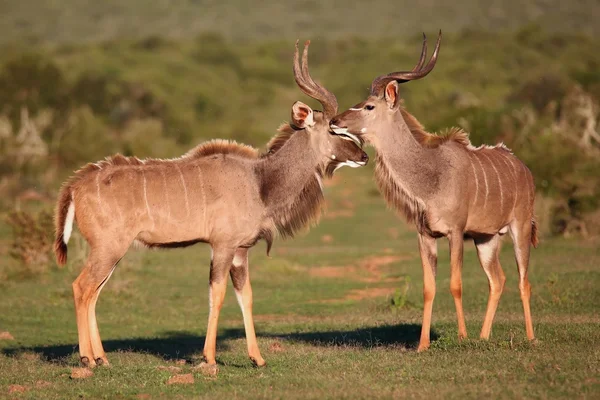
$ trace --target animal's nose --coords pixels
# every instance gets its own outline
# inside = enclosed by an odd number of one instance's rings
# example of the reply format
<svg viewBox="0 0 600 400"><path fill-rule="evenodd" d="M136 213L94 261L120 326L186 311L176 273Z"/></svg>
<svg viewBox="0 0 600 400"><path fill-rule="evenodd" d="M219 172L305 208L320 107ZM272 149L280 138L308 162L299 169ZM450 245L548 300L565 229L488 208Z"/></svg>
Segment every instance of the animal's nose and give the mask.
<svg viewBox="0 0 600 400"><path fill-rule="evenodd" d="M369 158L367 154L368 153L363 152L362 156L361 157L361 161L366 163L367 161L368 163Z"/></svg>

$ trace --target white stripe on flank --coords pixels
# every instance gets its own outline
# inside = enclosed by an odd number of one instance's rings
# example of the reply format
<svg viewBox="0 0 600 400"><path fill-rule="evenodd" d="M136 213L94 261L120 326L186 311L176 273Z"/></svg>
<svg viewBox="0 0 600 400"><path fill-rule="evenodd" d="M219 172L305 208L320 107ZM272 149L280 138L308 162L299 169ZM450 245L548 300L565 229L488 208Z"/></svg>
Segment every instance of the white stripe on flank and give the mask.
<svg viewBox="0 0 600 400"><path fill-rule="evenodd" d="M496 174L500 191L500 202L501 200L500 211L504 210L503 209L503 196L502 183L499 172L498 171L491 157L487 156L489 155L482 154L485 155L488 160L492 166Z"/></svg>
<svg viewBox="0 0 600 400"><path fill-rule="evenodd" d="M349 110L354 111L360 111L363 109L361 108L349 108Z"/></svg>
<svg viewBox="0 0 600 400"><path fill-rule="evenodd" d="M167 218L170 219L170 210L171 210L169 198L168 189L165 173L163 168L160 169L163 180L164 189L164 193L166 198L167 210Z"/></svg>
<svg viewBox="0 0 600 400"><path fill-rule="evenodd" d="M200 189L202 196L203 223L205 224L205 228L206 228L207 218L207 205L206 194L205 190L203 177L202 172L200 166L197 166L198 171L198 175L200 183Z"/></svg>
<svg viewBox="0 0 600 400"><path fill-rule="evenodd" d="M147 213L152 222L154 229L154 220L150 212L150 209L147 194L147 183L144 172L142 171L143 181L144 197Z"/></svg>
<svg viewBox="0 0 600 400"><path fill-rule="evenodd" d="M186 208L186 217L189 217L190 213L189 204L188 193L184 177L182 172L180 168L176 163L175 165L179 172L183 187L184 191Z"/></svg>
<svg viewBox="0 0 600 400"><path fill-rule="evenodd" d="M486 191L484 199L484 203L482 208L485 209L486 204L488 195L489 193L489 189L488 185L487 178L483 165L479 159L476 154L474 154L477 161L483 173Z"/></svg>
<svg viewBox="0 0 600 400"><path fill-rule="evenodd" d="M474 165L472 162L472 158L470 152L469 154L469 158L470 164L474 174L475 178L476 188L475 193L475 197L473 203L475 205L476 205L478 196L479 188L478 180L478 176L475 169Z"/></svg>
<svg viewBox="0 0 600 400"><path fill-rule="evenodd" d="M74 203L72 200L71 202L68 209L64 226L63 235L63 242L67 245L72 232L72 228L74 219L74 214L75 210L74 207Z"/></svg>
<svg viewBox="0 0 600 400"><path fill-rule="evenodd" d="M513 205L511 211L513 211L516 205L518 192L517 179L512 162L507 154L501 153L501 158L507 167L508 170L512 179L513 179L515 188L513 193L514 199Z"/></svg>

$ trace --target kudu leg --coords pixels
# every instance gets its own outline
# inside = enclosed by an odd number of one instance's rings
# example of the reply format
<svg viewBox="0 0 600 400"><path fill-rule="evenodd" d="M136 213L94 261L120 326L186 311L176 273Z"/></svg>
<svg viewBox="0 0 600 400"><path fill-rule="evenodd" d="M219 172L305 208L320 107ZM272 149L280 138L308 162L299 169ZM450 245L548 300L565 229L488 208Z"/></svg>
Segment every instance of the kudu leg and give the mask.
<svg viewBox="0 0 600 400"><path fill-rule="evenodd" d="M222 307L226 291L227 281L227 276L234 257L235 249L223 248L214 248L213 249L213 256L211 262L209 287L209 314L207 331L203 354L208 365L216 365L216 340L219 314Z"/></svg>
<svg viewBox="0 0 600 400"><path fill-rule="evenodd" d="M90 268L89 260L80 274L75 280L72 285L74 297L78 333L78 337L80 360L83 366L95 366L90 336L88 320L88 308L83 296L88 285L91 266Z"/></svg>
<svg viewBox="0 0 600 400"><path fill-rule="evenodd" d="M530 307L531 288L528 278L528 270L530 254L531 238L531 218L527 218L527 220L521 223L517 222L512 222L509 229L512 236L519 275L519 288L523 306L526 329L527 336L529 340L535 340Z"/></svg>
<svg viewBox="0 0 600 400"><path fill-rule="evenodd" d="M255 365L260 367L266 364L260 353L255 332L252 307L253 303L252 290L250 282L248 260L248 248L239 248L236 252L230 272L231 277L238 302L242 311L246 336L248 352L250 358Z"/></svg>
<svg viewBox="0 0 600 400"><path fill-rule="evenodd" d="M101 291L112 275L117 264L115 263L106 276L93 293L88 303L88 320L91 344L96 365L109 365L101 340L96 318L96 314L95 310L97 301Z"/></svg>
<svg viewBox="0 0 600 400"><path fill-rule="evenodd" d="M500 240L500 235L495 235L491 237L475 239L475 243L479 260L482 267L488 278L489 286L489 294L487 308L485 317L480 335L482 339L489 339L494 318L500 298L501 297L506 279L499 260Z"/></svg>
<svg viewBox="0 0 600 400"><path fill-rule="evenodd" d="M437 246L436 239L425 235L419 234L418 239L424 279L424 287L423 291L424 299L424 307L422 327L418 351L423 351L429 348L430 344L430 331L432 315L432 308L436 290L435 277L437 270Z"/></svg>
<svg viewBox="0 0 600 400"><path fill-rule="evenodd" d="M77 320L79 343L80 358L83 365L92 367L99 363L107 361L103 351L98 332L95 316L95 304L98 292L106 281L120 256L112 257L96 249L92 249L83 270L73 283L73 289Z"/></svg>
<svg viewBox="0 0 600 400"><path fill-rule="evenodd" d="M451 272L450 287L451 293L454 299L457 317L458 327L458 335L459 339L463 339L467 337L467 333L463 308L462 301L462 277L463 255L464 241L462 231L454 232L449 236Z"/></svg>

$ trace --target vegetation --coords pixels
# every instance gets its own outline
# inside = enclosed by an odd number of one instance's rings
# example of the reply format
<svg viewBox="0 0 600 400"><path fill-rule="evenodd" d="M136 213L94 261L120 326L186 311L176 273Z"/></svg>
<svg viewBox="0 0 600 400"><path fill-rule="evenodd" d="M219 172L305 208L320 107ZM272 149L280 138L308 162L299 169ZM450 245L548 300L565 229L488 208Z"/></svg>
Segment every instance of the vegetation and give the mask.
<svg viewBox="0 0 600 400"><path fill-rule="evenodd" d="M330 0L296 0L267 4L197 0L105 2L26 1L0 3L0 293L0 398L141 398L196 397L303 398L478 397L595 398L600 394L598 332L600 203L600 55L596 41L598 2L592 0L495 2L469 0L457 3L377 1L348 4ZM414 232L386 208L372 180L373 165L357 170L341 170L325 188L329 211L320 225L303 238L277 242L271 259L260 245L250 254L257 332L267 369L253 369L246 355L241 313L230 292L222 314L218 343L219 377L207 377L194 369L201 356L207 317L208 248L203 246L167 251L129 251L105 289L98 305L99 323L112 368L97 368L91 377L76 380L77 340L71 285L85 259L86 243L75 229L69 244L69 262L65 269L56 268L49 253L53 235L50 213L61 182L82 165L116 152L143 157L176 157L202 141L220 136L262 147L288 115L291 104L298 99L320 108L296 89L290 68L294 39L311 38L311 73L336 94L343 109L363 99L375 75L414 66L424 29L432 41L439 27L445 32L438 64L428 78L401 86L406 107L432 132L457 124L469 131L474 145L503 141L533 170L538 192L536 213L543 236L541 247L533 252L530 274L536 344L526 342L511 245L500 254L508 280L489 343L478 340L489 288L472 245L466 247L463 288L469 340L457 342L454 306L449 290L448 254L441 242L431 351L416 354L422 311L422 276ZM194 384L171 384L192 379Z"/></svg>
<svg viewBox="0 0 600 400"><path fill-rule="evenodd" d="M533 293L532 306L537 345L530 345L526 340L512 245L505 245L500 258L508 279L489 343L478 339L487 301L488 285L472 244L465 246L464 301L469 339L459 344L454 305L449 289L449 263L447 246L441 241L433 324L434 339L430 352L416 353L422 314L422 275L415 234L390 213L374 187L371 165L362 170L341 169L336 179L325 187L329 210L321 224L304 237L276 242L270 259L262 242L252 251L250 260L258 340L268 367L256 370L247 358L241 313L230 285L219 325L218 350L219 375L214 379L193 369L201 357L208 314L207 290L209 250L205 245L167 251L130 250L101 294L98 306L98 321L112 367L94 369L92 378L70 379L71 369L78 365L76 325L72 302L71 283L78 273L81 263L70 260L68 266L28 280L0 280L0 332L8 331L15 340L0 340L0 397L61 399L66 398L342 398L428 398L435 396L458 398L596 398L600 390L600 356L597 305L600 301L600 282L598 242L549 237L533 252L530 273ZM194 384L167 384L173 376L192 373ZM390 307L391 302L404 298L402 307ZM70 256L77 240L76 232L69 245Z"/></svg>
<svg viewBox="0 0 600 400"><path fill-rule="evenodd" d="M180 155L195 144L214 137L229 138L260 146L272 136L279 122L289 119L288 106L301 97L291 75L292 41L268 42L240 45L217 34L202 34L193 40L176 42L156 37L91 45L63 45L52 48L8 51L0 71L0 170L4 176L0 185L4 209L12 207L14 197L24 190L33 188L52 197L57 191L60 181L83 164L116 152L143 157L167 157ZM598 205L600 182L596 177L600 166L600 138L598 131L600 88L600 59L594 40L585 36L543 33L539 28L528 26L513 34L496 34L468 31L444 36L440 60L434 72L427 79L402 86L406 107L433 131L458 124L470 132L474 144L505 142L532 169L542 199L538 213L545 233L596 235L600 232ZM310 51L314 74L336 94L343 108L363 99L371 80L379 73L410 67L417 61L421 38L415 35L406 40L390 40L382 52L379 40L345 39L315 41Z"/></svg>

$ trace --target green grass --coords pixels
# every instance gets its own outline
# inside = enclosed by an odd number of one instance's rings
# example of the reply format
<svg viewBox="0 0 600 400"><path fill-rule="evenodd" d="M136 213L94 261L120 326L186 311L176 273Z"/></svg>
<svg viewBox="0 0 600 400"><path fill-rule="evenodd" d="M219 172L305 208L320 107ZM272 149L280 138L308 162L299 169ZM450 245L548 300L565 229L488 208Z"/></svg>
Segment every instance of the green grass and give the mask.
<svg viewBox="0 0 600 400"><path fill-rule="evenodd" d="M268 367L256 370L247 359L241 314L230 286L220 320L217 359L221 370L215 379L191 370L201 357L207 318L208 247L200 245L181 250L159 251L130 250L99 298L98 320L111 368L96 368L92 377L82 380L69 379L71 368L78 365L76 325L70 285L81 266L71 261L67 268L26 280L6 279L0 282L0 331L9 331L16 340L0 340L0 398L134 398L140 394L155 398L430 398L435 395L441 398L597 398L600 392L600 318L596 307L600 302L599 243L567 239L544 239L532 257L530 272L534 326L538 341L534 346L526 341L515 266L509 239L500 256L508 279L489 343L477 339L487 300L487 281L477 262L473 244L466 244L464 272L464 302L470 339L459 342L449 282L447 243L440 239L440 261L434 310L432 349L422 354L415 351L420 331L422 279L415 234L384 205L373 184L370 167L362 170L341 170L333 184L326 187L330 216L307 235L288 241L277 241L271 258L266 258L262 242L251 253L251 269L258 340ZM173 373L158 366L176 366L177 359L187 360L180 373L194 373L195 383L188 385L166 385ZM8 230L1 224L0 254L5 271L17 268L7 256ZM390 307L390 292L404 287L409 282L404 308ZM394 261L370 272L374 257L396 257ZM9 394L9 385L24 385L27 392ZM383 294L356 300L353 294ZM76 259L75 245L70 242L71 260ZM334 266L344 273L328 277ZM344 216L334 216L342 208ZM42 388L38 381L50 382Z"/></svg>

